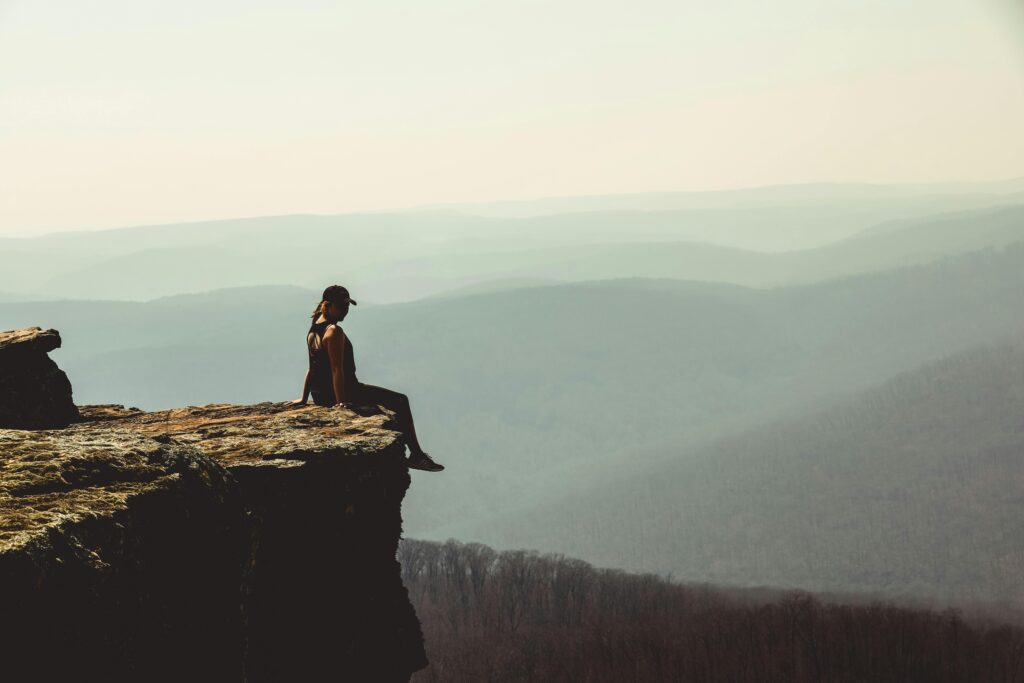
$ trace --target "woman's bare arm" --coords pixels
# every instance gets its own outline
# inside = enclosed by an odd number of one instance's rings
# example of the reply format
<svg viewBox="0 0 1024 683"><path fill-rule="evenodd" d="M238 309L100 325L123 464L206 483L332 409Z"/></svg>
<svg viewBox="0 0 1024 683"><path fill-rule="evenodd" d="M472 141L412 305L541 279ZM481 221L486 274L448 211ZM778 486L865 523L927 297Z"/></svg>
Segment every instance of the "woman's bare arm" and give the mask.
<svg viewBox="0 0 1024 683"><path fill-rule="evenodd" d="M302 398L292 401L292 403L299 404L305 404L307 403L310 391L310 384L311 372L307 369L304 380L302 394Z"/></svg>
<svg viewBox="0 0 1024 683"><path fill-rule="evenodd" d="M344 384L344 332L336 326L331 326L324 335L323 339L328 351L328 356L330 360L332 381L336 401L335 405L345 403Z"/></svg>

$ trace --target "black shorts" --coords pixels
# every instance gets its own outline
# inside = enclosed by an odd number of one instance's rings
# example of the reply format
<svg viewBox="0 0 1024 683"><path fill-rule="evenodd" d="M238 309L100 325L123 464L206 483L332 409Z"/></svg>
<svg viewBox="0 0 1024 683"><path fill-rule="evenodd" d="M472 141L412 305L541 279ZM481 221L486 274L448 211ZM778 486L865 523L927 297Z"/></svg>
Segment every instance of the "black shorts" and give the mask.
<svg viewBox="0 0 1024 683"><path fill-rule="evenodd" d="M396 411L408 399L405 395L399 392L375 385L359 383L346 392L347 402L359 405L382 405Z"/></svg>

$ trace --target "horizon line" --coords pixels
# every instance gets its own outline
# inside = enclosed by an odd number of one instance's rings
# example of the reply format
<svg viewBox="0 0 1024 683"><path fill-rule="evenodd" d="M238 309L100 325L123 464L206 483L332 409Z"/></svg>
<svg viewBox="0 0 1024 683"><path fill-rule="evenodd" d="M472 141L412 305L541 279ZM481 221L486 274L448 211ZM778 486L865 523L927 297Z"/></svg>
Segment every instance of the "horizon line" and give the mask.
<svg viewBox="0 0 1024 683"><path fill-rule="evenodd" d="M974 180L918 182L816 181L741 186L700 190L677 189L577 194L563 194L544 195L518 199L505 198L469 201L434 202L387 208L354 210L326 213L304 212L300 211L275 214L266 214L135 223L123 225L89 228L71 228L54 230L33 234L0 235L0 239L34 239L84 233L94 233L206 223L213 223L294 217L334 217L370 214L405 213L410 212L508 204L525 205L549 201L666 195L707 195L821 186L842 186L846 187L912 189L990 186L1021 184L1020 191L1024 191L1024 175L992 180ZM1007 190L1008 195L1016 190Z"/></svg>

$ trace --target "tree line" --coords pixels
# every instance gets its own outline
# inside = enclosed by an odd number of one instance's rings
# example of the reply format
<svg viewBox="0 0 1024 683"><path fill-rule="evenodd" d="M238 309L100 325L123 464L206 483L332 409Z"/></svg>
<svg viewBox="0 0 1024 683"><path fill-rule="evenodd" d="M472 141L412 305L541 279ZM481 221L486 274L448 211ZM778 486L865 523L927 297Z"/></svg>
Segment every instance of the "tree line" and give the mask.
<svg viewBox="0 0 1024 683"><path fill-rule="evenodd" d="M1024 629L1017 625L966 617L958 611L917 609L878 602L860 605L831 603L802 592L725 591L702 585L681 585L658 576L595 568L583 561L525 550L499 552L478 543L404 541L398 550L404 581L424 629L431 666L415 676L416 683L466 681L755 681L759 682L886 681L1024 681Z"/></svg>

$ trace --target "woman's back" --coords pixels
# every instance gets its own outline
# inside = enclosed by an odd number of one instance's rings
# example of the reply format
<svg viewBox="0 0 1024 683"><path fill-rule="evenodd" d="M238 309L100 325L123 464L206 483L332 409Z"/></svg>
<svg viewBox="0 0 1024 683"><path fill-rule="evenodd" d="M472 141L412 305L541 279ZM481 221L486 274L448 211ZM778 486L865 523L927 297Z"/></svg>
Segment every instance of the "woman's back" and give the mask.
<svg viewBox="0 0 1024 683"><path fill-rule="evenodd" d="M330 357L324 339L329 328L333 325L337 330L336 334L342 334L344 340L343 363L345 390L346 394L351 393L358 384L355 372L354 354L351 342L336 323L324 320L312 323L307 335L307 347L309 356L310 386L311 397L317 405L330 406L336 404L332 378Z"/></svg>

